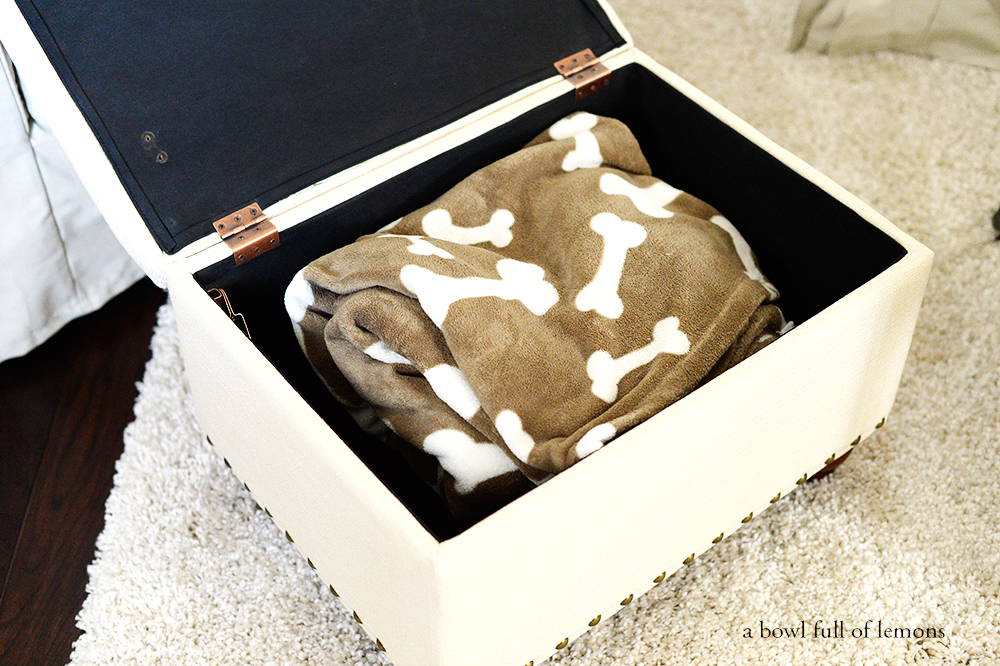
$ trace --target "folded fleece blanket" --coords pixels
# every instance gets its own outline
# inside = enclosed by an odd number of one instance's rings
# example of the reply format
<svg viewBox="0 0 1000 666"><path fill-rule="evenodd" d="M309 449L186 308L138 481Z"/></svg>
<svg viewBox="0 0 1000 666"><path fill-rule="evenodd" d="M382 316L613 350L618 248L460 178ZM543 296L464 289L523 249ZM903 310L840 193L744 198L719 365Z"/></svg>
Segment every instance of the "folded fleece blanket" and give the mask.
<svg viewBox="0 0 1000 666"><path fill-rule="evenodd" d="M560 121L520 151L469 176L435 202L358 241L315 260L295 276L286 293L286 306L305 354L327 386L363 426L403 452L442 495L458 519L476 519L585 457L776 338L785 324L780 310L771 303L779 294L762 274L750 249L733 225L707 204L656 179L631 132L618 120L577 113Z"/></svg>

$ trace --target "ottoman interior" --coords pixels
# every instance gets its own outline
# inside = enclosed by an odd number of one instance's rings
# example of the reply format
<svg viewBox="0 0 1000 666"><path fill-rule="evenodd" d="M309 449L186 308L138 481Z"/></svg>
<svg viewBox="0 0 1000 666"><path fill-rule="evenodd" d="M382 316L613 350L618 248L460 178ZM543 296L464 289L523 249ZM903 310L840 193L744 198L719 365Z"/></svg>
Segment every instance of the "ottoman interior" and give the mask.
<svg viewBox="0 0 1000 666"><path fill-rule="evenodd" d="M409 470L405 462L372 437L362 432L318 380L299 348L283 305L283 291L295 273L310 261L433 201L469 174L517 150L562 117L579 110L621 119L635 134L655 176L710 203L732 221L756 253L763 271L782 293L779 303L787 319L801 324L891 266L905 255L903 247L851 209L775 158L641 65L633 64L615 71L609 88L577 102L570 93L534 109L512 121L389 180L281 234L281 246L238 268L231 259L208 266L193 276L204 289L224 288L235 311L244 314L254 345L439 542L452 537L469 527L452 520L441 500Z"/></svg>

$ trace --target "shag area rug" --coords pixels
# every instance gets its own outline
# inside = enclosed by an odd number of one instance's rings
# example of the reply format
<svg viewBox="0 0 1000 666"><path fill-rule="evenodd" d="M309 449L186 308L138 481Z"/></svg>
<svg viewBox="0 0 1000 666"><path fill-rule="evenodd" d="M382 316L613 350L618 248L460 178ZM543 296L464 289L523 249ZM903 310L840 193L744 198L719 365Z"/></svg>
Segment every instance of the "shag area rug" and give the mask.
<svg viewBox="0 0 1000 666"><path fill-rule="evenodd" d="M615 0L614 4L640 47L858 195L936 252L936 261L896 404L886 424L829 477L804 486L551 659L551 664L991 664L1000 661L1000 243L994 242L989 220L1000 199L1000 72L894 54L836 58L786 51L795 6L791 0ZM155 664L267 665L387 663L381 654L207 444L192 416L170 305L161 310L152 353L118 467L79 625L84 630L71 655L74 665ZM816 622L827 628L843 621L844 637L814 638ZM908 628L912 637L876 637L878 622L882 628ZM803 627L807 636L775 637L775 630ZM851 631L868 625L869 637L851 637Z"/></svg>

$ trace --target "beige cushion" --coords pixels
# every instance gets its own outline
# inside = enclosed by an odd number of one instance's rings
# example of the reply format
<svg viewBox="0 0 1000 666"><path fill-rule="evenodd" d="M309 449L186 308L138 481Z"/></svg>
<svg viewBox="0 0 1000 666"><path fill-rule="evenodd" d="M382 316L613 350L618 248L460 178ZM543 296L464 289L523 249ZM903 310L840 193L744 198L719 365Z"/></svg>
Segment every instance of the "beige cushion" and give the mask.
<svg viewBox="0 0 1000 666"><path fill-rule="evenodd" d="M893 50L946 59L1000 70L1000 0L802 0L795 18L791 46L793 50L803 48L833 55L845 55L884 50Z"/></svg>

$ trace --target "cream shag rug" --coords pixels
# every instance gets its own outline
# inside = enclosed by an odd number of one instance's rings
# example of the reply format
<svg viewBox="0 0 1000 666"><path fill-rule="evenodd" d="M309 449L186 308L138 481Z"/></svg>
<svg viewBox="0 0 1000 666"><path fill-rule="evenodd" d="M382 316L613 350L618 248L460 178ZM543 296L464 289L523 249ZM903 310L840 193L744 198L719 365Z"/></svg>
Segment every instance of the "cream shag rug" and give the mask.
<svg viewBox="0 0 1000 666"><path fill-rule="evenodd" d="M1000 646L1000 244L993 242L989 219L1000 200L1000 73L893 53L837 59L785 50L795 9L792 0L615 0L615 5L639 46L861 197L938 254L898 398L886 425L829 478L806 485L553 658L553 664L805 664L998 663ZM192 417L171 310L165 305L117 474L79 625L85 632L75 645L72 664L170 664L255 665L384 663L384 658L205 442ZM876 622L886 627L943 628L943 639L875 638ZM845 638L811 638L815 621L844 621ZM760 628L798 627L806 621L807 638L762 638ZM871 637L854 639L849 631L871 621Z"/></svg>

